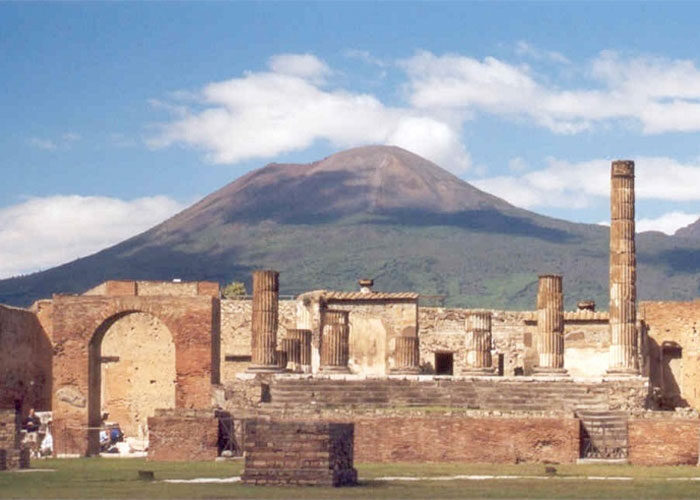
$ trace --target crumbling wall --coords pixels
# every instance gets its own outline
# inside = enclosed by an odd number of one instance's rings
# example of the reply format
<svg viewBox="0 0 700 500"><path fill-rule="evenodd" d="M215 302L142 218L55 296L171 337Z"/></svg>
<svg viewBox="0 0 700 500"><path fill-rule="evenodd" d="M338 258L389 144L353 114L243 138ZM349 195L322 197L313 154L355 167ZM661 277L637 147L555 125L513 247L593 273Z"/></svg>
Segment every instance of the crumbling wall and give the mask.
<svg viewBox="0 0 700 500"><path fill-rule="evenodd" d="M210 410L158 410L155 415L148 418L149 437L148 460L167 461L214 461L218 454L219 421Z"/></svg>
<svg viewBox="0 0 700 500"><path fill-rule="evenodd" d="M51 367L52 346L49 338L35 313L29 310L0 305L0 408L14 409L18 404L26 412L31 407L41 410L49 410L51 402L52 376Z"/></svg>
<svg viewBox="0 0 700 500"><path fill-rule="evenodd" d="M221 299L221 339L220 343L221 349L220 360L221 382L223 384L234 381L236 374L244 372L250 364L251 344L252 301L248 299ZM277 335L278 343L285 335L287 328L297 328L296 311L296 301L290 300L280 300L279 305L279 312L278 316L279 326Z"/></svg>
<svg viewBox="0 0 700 500"><path fill-rule="evenodd" d="M662 414L666 412L655 412L662 413L654 418L631 418L628 423L628 459L631 464L638 465L698 465L698 449L700 441L700 419L669 418Z"/></svg>
<svg viewBox="0 0 700 500"><path fill-rule="evenodd" d="M700 300L686 302L657 302L645 301L640 304L640 318L645 326L649 341L650 378L662 405L670 407L679 406L689 406L700 410Z"/></svg>
<svg viewBox="0 0 700 500"><path fill-rule="evenodd" d="M105 334L101 346L102 370L101 379L102 387L101 412L109 412L109 421L118 422L126 437L136 437L143 439L148 437L147 418L154 415L156 408L173 408L175 404L175 346L172 335L163 322L154 316L144 313L138 312L124 316L111 325Z"/></svg>

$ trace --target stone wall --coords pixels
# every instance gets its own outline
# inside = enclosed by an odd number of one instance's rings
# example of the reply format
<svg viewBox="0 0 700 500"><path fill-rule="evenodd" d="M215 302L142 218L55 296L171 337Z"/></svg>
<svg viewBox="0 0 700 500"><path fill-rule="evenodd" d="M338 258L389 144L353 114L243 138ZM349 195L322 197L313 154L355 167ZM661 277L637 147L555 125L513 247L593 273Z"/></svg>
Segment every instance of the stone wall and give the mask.
<svg viewBox="0 0 700 500"><path fill-rule="evenodd" d="M594 377L602 377L607 369L609 343L608 314L604 312L578 311L565 313L564 348L564 366L571 376L579 378ZM529 311L504 311L492 310L492 323L493 363L497 368L500 354L503 359L503 376L521 375L530 375L538 362L536 313ZM454 374L458 375L466 368L465 347L465 321L469 310L429 307L420 307L419 312L419 326L421 365L425 374L434 372L435 352L452 352L454 361Z"/></svg>
<svg viewBox="0 0 700 500"><path fill-rule="evenodd" d="M20 432L19 419L20 415L13 410L0 410L0 471L11 469L22 469L29 468L30 462L29 449L20 447Z"/></svg>
<svg viewBox="0 0 700 500"><path fill-rule="evenodd" d="M552 463L575 463L579 456L580 438L580 425L578 420L573 418L499 418L437 417L404 417L382 418L362 417L354 419L355 427L355 459L361 462L469 462L495 463L543 462Z"/></svg>
<svg viewBox="0 0 700 500"><path fill-rule="evenodd" d="M157 317L145 313L137 312L125 316L113 323L107 330L103 338L101 348L101 391L101 413L109 412L109 422L117 422L126 437L148 438L147 418L153 416L156 408L173 408L175 404L175 382L176 378L175 361L175 346L171 332Z"/></svg>
<svg viewBox="0 0 700 500"><path fill-rule="evenodd" d="M148 418L149 437L148 460L167 461L214 461L218 454L219 421L214 415L212 411L200 410L173 411L159 410L156 415Z"/></svg>
<svg viewBox="0 0 700 500"><path fill-rule="evenodd" d="M649 341L648 349L649 355L649 375L659 397L659 402L663 407L689 406L700 410L700 300L685 302L641 302L639 317L645 325Z"/></svg>
<svg viewBox="0 0 700 500"><path fill-rule="evenodd" d="M96 452L98 433L94 429L100 426L101 392L100 348L103 336L116 321L129 314L141 312L158 318L171 333L175 347L175 406L183 408L205 407L211 404L212 383L218 383L218 359L212 359L218 343L219 299L203 295L193 296L70 296L56 295L53 299L53 339L54 343L53 372L54 381L52 407L54 419L54 433L55 449L61 454L83 454Z"/></svg>
<svg viewBox="0 0 700 500"><path fill-rule="evenodd" d="M10 408L14 410L18 404L25 414L31 406L38 410L49 410L51 403L52 377L51 365L52 349L51 343L36 314L28 310L0 305L0 408Z"/></svg>
<svg viewBox="0 0 700 500"><path fill-rule="evenodd" d="M700 441L700 420L696 419L662 418L631 418L628 423L629 448L628 459L631 464L638 465L698 465L698 449Z"/></svg>

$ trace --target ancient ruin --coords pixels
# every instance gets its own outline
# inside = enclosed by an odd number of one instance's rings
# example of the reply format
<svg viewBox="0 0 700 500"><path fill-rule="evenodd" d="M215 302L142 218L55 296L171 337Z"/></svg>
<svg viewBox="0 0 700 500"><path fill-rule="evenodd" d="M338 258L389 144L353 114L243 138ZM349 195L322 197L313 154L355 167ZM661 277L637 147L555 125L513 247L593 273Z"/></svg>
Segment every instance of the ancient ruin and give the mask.
<svg viewBox="0 0 700 500"><path fill-rule="evenodd" d="M279 300L280 274L269 269L253 272L253 298L221 299L217 282L108 281L81 295L55 295L26 309L0 307L0 457L20 457L9 422L32 407L52 412L53 453L58 456L96 455L101 451L98 437L106 413L121 424L130 447L147 446L149 457L161 460L212 459L222 452L247 455L246 481L257 483L285 482L339 484L353 481L353 460L398 461L550 462L569 463L592 458L644 464L697 463L700 401L700 302L637 302L634 230L634 163L616 160L611 167L610 312L596 311L595 304L582 297L577 311L564 311L565 280L557 274L540 275L532 311L477 310L423 306L417 293L375 291L372 280L362 279L358 291L311 290L290 300ZM253 436L261 432L290 444L287 451L302 443L328 443L328 436L346 436L329 448L314 450L325 455L309 469L282 459L283 450L265 450Z"/></svg>

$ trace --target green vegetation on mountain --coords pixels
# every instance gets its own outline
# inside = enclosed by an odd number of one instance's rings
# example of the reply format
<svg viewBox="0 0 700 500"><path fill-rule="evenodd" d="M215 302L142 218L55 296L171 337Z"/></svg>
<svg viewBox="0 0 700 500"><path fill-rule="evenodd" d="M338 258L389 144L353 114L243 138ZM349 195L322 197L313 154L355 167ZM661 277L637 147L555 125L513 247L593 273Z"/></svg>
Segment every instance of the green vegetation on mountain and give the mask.
<svg viewBox="0 0 700 500"><path fill-rule="evenodd" d="M349 150L308 165L270 165L250 173L210 195L178 215L144 233L91 256L35 274L0 281L0 302L24 306L55 293L79 293L107 279L214 280L224 284L239 280L251 291L251 271L262 267L281 271L280 284L282 294L295 294L317 288L354 290L359 277L375 278L375 289L388 291L411 290L426 295L443 295L446 306L528 309L534 306L538 273L563 273L567 308L573 308L579 299L595 299L600 309L608 309L608 228L600 226L574 223L545 217L516 207L479 190L428 161L399 148L375 146ZM644 299L688 300L700 295L700 239L642 232L637 238L639 298Z"/></svg>

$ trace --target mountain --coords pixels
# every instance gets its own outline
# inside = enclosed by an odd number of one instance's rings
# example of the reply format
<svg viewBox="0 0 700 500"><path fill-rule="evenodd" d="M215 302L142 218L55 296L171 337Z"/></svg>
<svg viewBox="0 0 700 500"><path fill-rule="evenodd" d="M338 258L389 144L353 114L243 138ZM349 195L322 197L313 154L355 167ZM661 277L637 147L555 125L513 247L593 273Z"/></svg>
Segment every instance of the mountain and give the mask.
<svg viewBox="0 0 700 500"><path fill-rule="evenodd" d="M608 271L608 228L601 226L568 222L525 211L476 188L421 157L397 147L371 146L347 150L310 164L271 164L245 175L156 227L96 254L39 273L0 281L0 302L23 306L54 292L79 293L107 279L168 279L245 281L250 291L250 271L259 268L273 268L281 271L281 294L294 294L317 288L353 290L359 277L374 277L377 290L413 290L425 295L445 295L445 305L476 307L533 308L538 273L564 273L566 304L571 309L579 299L594 298L602 309L607 309ZM660 233L638 234L639 298L677 300L697 297L700 274L700 241L666 236Z"/></svg>
<svg viewBox="0 0 700 500"><path fill-rule="evenodd" d="M674 235L675 236L700 240L700 218L693 223L677 230Z"/></svg>

